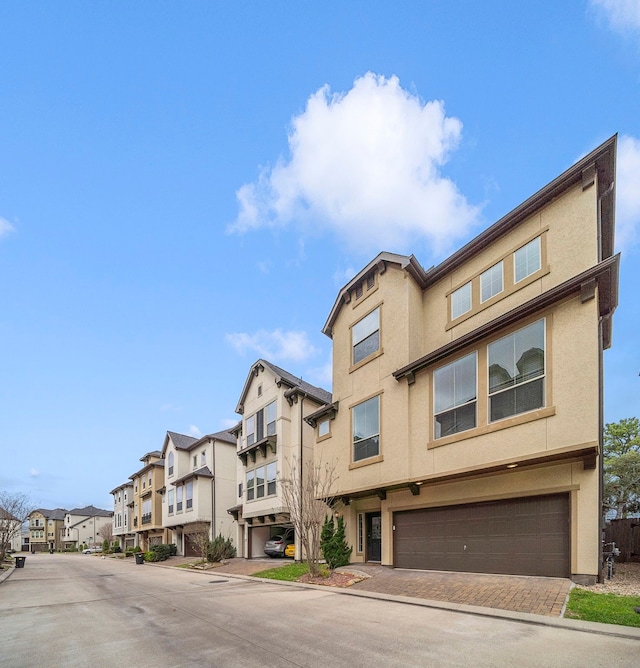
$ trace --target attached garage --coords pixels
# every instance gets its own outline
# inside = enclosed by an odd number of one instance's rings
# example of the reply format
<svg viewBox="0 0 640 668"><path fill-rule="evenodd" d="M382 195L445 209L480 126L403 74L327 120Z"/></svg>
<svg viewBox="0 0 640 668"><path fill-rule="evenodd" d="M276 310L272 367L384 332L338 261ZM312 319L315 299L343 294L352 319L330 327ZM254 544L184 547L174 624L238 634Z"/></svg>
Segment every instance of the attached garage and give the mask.
<svg viewBox="0 0 640 668"><path fill-rule="evenodd" d="M563 577L570 577L570 519L568 494L556 494L463 505L395 512L393 517L394 529L394 566L402 568Z"/></svg>

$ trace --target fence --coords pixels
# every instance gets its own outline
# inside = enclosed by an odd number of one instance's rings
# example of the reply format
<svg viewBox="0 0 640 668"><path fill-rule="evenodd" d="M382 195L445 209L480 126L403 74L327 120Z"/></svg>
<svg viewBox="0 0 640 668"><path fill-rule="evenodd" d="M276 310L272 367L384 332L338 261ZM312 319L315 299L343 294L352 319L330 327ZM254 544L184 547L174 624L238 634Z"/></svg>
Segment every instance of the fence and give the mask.
<svg viewBox="0 0 640 668"><path fill-rule="evenodd" d="M640 561L640 518L612 520L609 524L605 526L604 537L604 542L607 543L615 542L616 546L620 551L619 561Z"/></svg>

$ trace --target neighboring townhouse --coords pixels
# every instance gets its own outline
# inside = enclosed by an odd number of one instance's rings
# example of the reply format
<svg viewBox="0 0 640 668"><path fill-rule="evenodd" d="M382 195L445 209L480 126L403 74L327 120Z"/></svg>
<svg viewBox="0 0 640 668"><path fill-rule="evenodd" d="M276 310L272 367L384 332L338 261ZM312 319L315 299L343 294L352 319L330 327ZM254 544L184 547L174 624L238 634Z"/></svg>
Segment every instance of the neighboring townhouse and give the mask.
<svg viewBox="0 0 640 668"><path fill-rule="evenodd" d="M242 416L242 421L234 430L237 436L237 504L228 510L238 521L237 555L249 558L264 556L264 546L270 537L292 527L289 510L283 497L279 479L291 477L290 466L303 467L313 464L314 429L305 422L306 417L331 401L331 393L311 385L263 359L252 365L235 411ZM300 543L296 536L296 554L300 554Z"/></svg>
<svg viewBox="0 0 640 668"><path fill-rule="evenodd" d="M112 512L89 505L82 508L78 508L65 512L64 519L64 526L60 533L63 535L63 547L67 549L79 549L84 545L89 547L102 544L103 539L100 534L104 526L112 524ZM33 552L33 543L31 548Z"/></svg>
<svg viewBox="0 0 640 668"><path fill-rule="evenodd" d="M59 508L51 510L40 508L31 512L29 516L29 545L31 553L58 550L63 547L65 521L66 510Z"/></svg>
<svg viewBox="0 0 640 668"><path fill-rule="evenodd" d="M177 544L178 554L189 556L200 556L196 536L205 534L211 539L218 535L236 540L236 530L235 523L226 510L236 502L236 437L226 430L198 438L168 431L163 444L162 455L164 462L164 489L162 495L162 524L168 531L168 542Z"/></svg>
<svg viewBox="0 0 640 668"><path fill-rule="evenodd" d="M140 460L144 466L130 477L133 484L133 530L136 535L136 545L140 546L143 551L147 551L150 545L166 543L167 532L163 529L162 518L162 498L161 493L164 487L164 461L161 457L161 451L153 451L144 455Z"/></svg>
<svg viewBox="0 0 640 668"><path fill-rule="evenodd" d="M22 523L20 519L16 517L13 513L0 506L0 559L6 554L6 552L11 550L15 552L21 551L22 547L22 534L26 532L24 527L21 528Z"/></svg>
<svg viewBox="0 0 640 668"><path fill-rule="evenodd" d="M333 403L306 418L316 429L315 457L338 462L335 509L345 517L354 562L370 561L407 568L567 577L590 584L599 576L602 518L601 496L603 405L603 350L611 345L613 313L617 304L619 256L614 255L614 184L616 141L614 136L439 265L425 270L414 257L381 252L340 291L323 330L333 341Z"/></svg>
<svg viewBox="0 0 640 668"><path fill-rule="evenodd" d="M114 498L113 516L112 518L113 542L118 541L119 545L123 550L128 547L134 547L136 536L133 527L134 488L133 483L129 481L117 487L110 492Z"/></svg>

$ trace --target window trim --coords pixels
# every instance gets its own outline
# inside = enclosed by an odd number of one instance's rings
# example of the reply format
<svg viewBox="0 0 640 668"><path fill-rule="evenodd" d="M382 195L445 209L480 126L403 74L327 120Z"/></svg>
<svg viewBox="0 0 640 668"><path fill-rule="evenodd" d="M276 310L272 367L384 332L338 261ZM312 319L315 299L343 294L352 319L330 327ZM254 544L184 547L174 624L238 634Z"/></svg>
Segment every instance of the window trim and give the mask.
<svg viewBox="0 0 640 668"><path fill-rule="evenodd" d="M472 280L471 279L450 293L449 300L450 304L449 315L449 319L452 321L458 320L459 318L473 310L473 289ZM468 288L468 300L469 306L465 310L461 311L456 315L454 315L454 296L462 292L466 288Z"/></svg>
<svg viewBox="0 0 640 668"><path fill-rule="evenodd" d="M480 274L479 278L480 300L480 304L484 304L500 294L504 291L504 260L500 260ZM491 271L500 265L500 289L495 292L491 292L489 296L485 298L483 296L483 278ZM492 287L493 277L491 277L490 287Z"/></svg>
<svg viewBox="0 0 640 668"><path fill-rule="evenodd" d="M261 464L245 471L244 482L245 480L246 498L247 502L259 501L277 496L278 489L277 480L277 459ZM262 483L258 485L259 473L262 469ZM269 485L272 483L274 492L269 493ZM273 478L270 478L271 473L273 473Z"/></svg>
<svg viewBox="0 0 640 668"><path fill-rule="evenodd" d="M515 286L541 270L543 265L542 240L540 235L539 235L525 243L518 248L513 253L513 282ZM517 270L516 257L517 253L531 246L531 245L538 240L538 264L537 268L527 273L519 279L517 277Z"/></svg>
<svg viewBox="0 0 640 668"><path fill-rule="evenodd" d="M479 386L478 382L479 372L478 349L468 352L450 361L435 368L432 373L432 398L433 440L438 440L477 428L478 424L478 408ZM436 374L440 371L453 366L472 356L474 357L474 373L475 395L473 399L459 404L454 404L449 408L436 412L436 401L437 397L436 384ZM437 417L460 409L471 404L474 404L474 425L471 427L443 435L437 437Z"/></svg>

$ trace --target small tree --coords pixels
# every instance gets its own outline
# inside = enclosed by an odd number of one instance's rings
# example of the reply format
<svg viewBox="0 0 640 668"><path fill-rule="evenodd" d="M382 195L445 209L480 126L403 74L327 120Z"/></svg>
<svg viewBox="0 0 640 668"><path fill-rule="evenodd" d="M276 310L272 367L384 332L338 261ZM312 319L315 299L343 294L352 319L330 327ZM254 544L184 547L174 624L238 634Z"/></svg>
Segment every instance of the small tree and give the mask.
<svg viewBox="0 0 640 668"><path fill-rule="evenodd" d="M346 540L344 525L344 518L340 515L335 529L333 517L327 517L323 526L321 539L322 551L327 564L331 570L349 564L352 548L348 544Z"/></svg>
<svg viewBox="0 0 640 668"><path fill-rule="evenodd" d="M615 423L609 423L605 426L604 435L604 511L616 510L616 519L624 519L630 514L640 512L640 420L636 418L627 418Z"/></svg>
<svg viewBox="0 0 640 668"><path fill-rule="evenodd" d="M319 564L321 552L320 541L323 522L333 502L333 491L337 479L335 463L330 464L320 461L307 465L305 471L301 472L299 459L295 456L289 463L289 475L280 477L279 482L281 488L283 499L289 510L290 516L297 538L300 542L303 554L309 568L309 572L313 577L319 574Z"/></svg>
<svg viewBox="0 0 640 668"><path fill-rule="evenodd" d="M199 521L188 525L185 530L185 534L194 546L203 563L207 560L207 555L210 543L209 534L209 523L203 521Z"/></svg>
<svg viewBox="0 0 640 668"><path fill-rule="evenodd" d="M108 549L112 541L113 537L113 527L111 523L103 525L97 533L103 540L103 549ZM104 547L104 541L108 542L107 543L107 548Z"/></svg>
<svg viewBox="0 0 640 668"><path fill-rule="evenodd" d="M28 519L29 515L32 511L33 507L29 499L25 494L19 493L10 493L6 491L0 491L0 568L4 560L7 552L10 549L12 541L17 534L21 533L23 523Z"/></svg>

